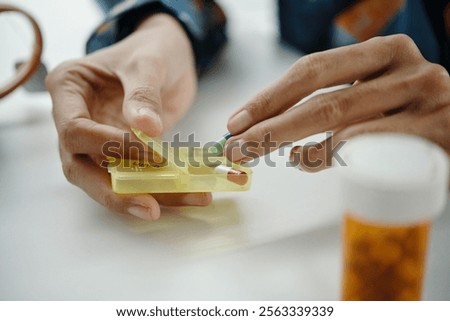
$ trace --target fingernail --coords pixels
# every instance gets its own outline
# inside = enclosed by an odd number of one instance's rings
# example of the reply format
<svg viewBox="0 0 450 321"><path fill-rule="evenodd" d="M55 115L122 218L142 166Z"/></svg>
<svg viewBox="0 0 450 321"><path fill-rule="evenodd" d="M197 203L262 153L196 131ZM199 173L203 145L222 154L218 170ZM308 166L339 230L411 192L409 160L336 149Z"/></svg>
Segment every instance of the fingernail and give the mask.
<svg viewBox="0 0 450 321"><path fill-rule="evenodd" d="M153 150L152 150L149 152L150 162L151 163L155 165L162 166L166 164L167 162L167 160L161 155Z"/></svg>
<svg viewBox="0 0 450 321"><path fill-rule="evenodd" d="M241 160L246 157L243 153L242 149L245 142L241 139L238 140L233 142L231 142L225 145L225 154L228 159L234 162L240 161Z"/></svg>
<svg viewBox="0 0 450 321"><path fill-rule="evenodd" d="M138 114L142 116L145 116L151 119L155 132L159 133L161 132L163 127L163 123L161 118L160 115L153 110L147 107L142 107L138 109Z"/></svg>
<svg viewBox="0 0 450 321"><path fill-rule="evenodd" d="M251 124L251 117L247 110L243 110L232 117L228 122L228 128L233 134L239 133L243 131L248 128Z"/></svg>
<svg viewBox="0 0 450 321"><path fill-rule="evenodd" d="M301 153L302 147L300 146L295 146L291 149L290 154L290 161L294 160L295 157L300 153Z"/></svg>
<svg viewBox="0 0 450 321"><path fill-rule="evenodd" d="M299 164L300 166L301 156L302 146L295 146L291 149L290 153L289 160L292 167L298 168L300 169Z"/></svg>
<svg viewBox="0 0 450 321"><path fill-rule="evenodd" d="M148 208L147 208L140 206L133 206L128 208L128 213L132 215L140 218L146 220L153 220L153 218L151 214L151 210Z"/></svg>

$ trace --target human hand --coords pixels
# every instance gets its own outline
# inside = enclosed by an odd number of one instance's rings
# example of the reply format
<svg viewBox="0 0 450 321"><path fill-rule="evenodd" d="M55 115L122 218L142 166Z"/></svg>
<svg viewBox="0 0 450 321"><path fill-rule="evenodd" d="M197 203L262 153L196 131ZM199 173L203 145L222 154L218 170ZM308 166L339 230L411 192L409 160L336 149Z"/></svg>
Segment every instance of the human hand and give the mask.
<svg viewBox="0 0 450 321"><path fill-rule="evenodd" d="M335 132L332 137L308 149L309 163L317 165L313 168L300 164L302 169L313 171L320 170L331 164L330 148L335 148L339 143L359 134L375 132L401 132L422 136L440 145L450 154L450 80L448 72L440 65L430 63L423 58L413 41L404 34L385 37L378 37L359 44L334 49L305 56L300 59L276 82L261 92L231 116L228 123L228 130L235 136L229 140L225 149L226 156L234 161L248 161L250 156L261 156L268 151L262 147L263 138L270 134L270 138L276 148L287 142L293 142L314 134L329 131ZM350 87L336 91L318 95L296 107L291 109L300 100L318 89L346 83L354 83ZM291 151L291 160L296 153L301 154L302 147L296 146ZM326 144L333 145L329 148L325 148Z"/></svg>
<svg viewBox="0 0 450 321"><path fill-rule="evenodd" d="M131 214L147 220L158 219L160 215L159 204L171 206L194 205L208 205L212 196L208 193L187 194L119 195L112 192L109 174L99 164L104 157L113 155L102 155L104 144L110 141L123 143L125 134L131 135L130 127L138 128L151 137L159 136L186 112L195 95L196 89L196 79L194 59L189 39L177 21L169 15L157 14L145 19L133 34L113 46L98 51L81 59L63 63L50 73L46 81L53 103L53 114L59 137L60 152L64 173L68 180L82 189L95 200L113 211Z"/></svg>

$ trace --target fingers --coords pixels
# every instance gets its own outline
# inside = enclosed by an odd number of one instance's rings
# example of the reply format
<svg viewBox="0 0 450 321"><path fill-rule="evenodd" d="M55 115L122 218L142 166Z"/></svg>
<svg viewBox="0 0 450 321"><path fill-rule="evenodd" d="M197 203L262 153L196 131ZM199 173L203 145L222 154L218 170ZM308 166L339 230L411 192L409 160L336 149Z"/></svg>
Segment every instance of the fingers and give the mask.
<svg viewBox="0 0 450 321"><path fill-rule="evenodd" d="M164 125L163 120L161 94L161 76L158 76L158 72L147 61L134 61L127 66L126 71L119 74L124 90L123 114L130 126L141 130L151 137L156 137L162 135Z"/></svg>
<svg viewBox="0 0 450 321"><path fill-rule="evenodd" d="M386 68L400 61L404 51L408 51L418 59L420 58L420 53L411 40L406 36L395 36L375 38L362 43L308 55L298 60L281 79L261 93L230 117L228 124L229 131L235 135L243 132L255 124L279 114L291 107L303 98L318 89L335 85L352 82L359 79L364 79L383 72Z"/></svg>
<svg viewBox="0 0 450 321"><path fill-rule="evenodd" d="M52 111L56 126L69 119L82 117L89 118L89 113L85 102L92 93L91 87L83 82L79 82L81 71L76 62L74 61L64 63L55 68L46 78L46 86L48 89L52 99L53 110Z"/></svg>
<svg viewBox="0 0 450 321"><path fill-rule="evenodd" d="M57 67L46 79L46 83L52 98L53 108L52 112L59 137L61 146L70 153L79 154L101 154L103 144L111 140L121 142L123 139L124 131L114 127L97 123L91 120L89 111L87 106L87 102L91 101L92 90L91 86L80 79L84 79L83 73L89 73L89 69L79 66L74 62L68 62Z"/></svg>
<svg viewBox="0 0 450 321"><path fill-rule="evenodd" d="M339 156L339 151L346 141L339 140L337 136L332 136L319 143L307 144L303 146L294 146L290 152L290 160L291 166L296 167L302 171L311 172L317 172L333 166L333 158L335 157L337 162L342 165L343 161Z"/></svg>
<svg viewBox="0 0 450 321"><path fill-rule="evenodd" d="M361 134L375 133L380 132L387 132L402 133L420 136L436 143L442 147L450 156L450 141L448 138L448 123L450 119L450 105L435 110L430 113L426 114L419 112L402 112L389 117L381 118L367 122L355 124L338 132L335 138L338 141L344 141Z"/></svg>
<svg viewBox="0 0 450 321"><path fill-rule="evenodd" d="M98 123L90 119L90 114L86 103L90 101L91 87L81 82L72 82L68 80L72 77L71 75L76 68L71 65L68 71L66 67L66 78L61 79L60 72L57 72L47 80L53 102L53 114L59 137L61 147L66 151L73 154L85 154L109 156L119 158L126 158L152 160L156 162L160 162L154 154L148 152L148 147L129 132L112 126Z"/></svg>
<svg viewBox="0 0 450 321"><path fill-rule="evenodd" d="M148 61L141 59L130 59L127 66L115 69L98 67L91 57L91 63L86 60L66 63L58 67L47 79L47 85L51 94L53 103L53 114L59 135L61 156L64 173L68 180L82 189L96 201L115 212L126 213L148 220L158 219L160 215L159 204L169 206L207 206L211 201L211 193L182 194L134 195L118 195L112 191L110 177L104 167L106 156L163 162L149 151L149 147L128 131L94 121L90 117L95 114L95 103L99 101L96 96L99 92L96 88L105 86L109 80L117 80L117 75L122 84L124 97L123 104L123 114L131 127L137 127L153 137L161 135L163 128L161 113L160 82L164 78L148 67ZM120 90L119 98L123 92L115 82L114 86L106 87L110 90ZM111 124L118 123L119 127L126 122L120 121L121 115L117 115L119 122L111 121ZM118 71L113 74L111 70Z"/></svg>
<svg viewBox="0 0 450 321"><path fill-rule="evenodd" d="M227 157L236 162L241 160L249 154L242 146L251 142L256 147L251 150L253 155L260 156L269 151L262 145L263 140L273 143L273 149L279 148L284 142L295 141L314 134L331 130L333 131L358 121L375 117L384 112L403 106L409 102L417 93L412 94L409 87L405 83L403 73L394 75L387 75L368 82L363 82L348 88L316 96L304 103L279 115L263 121L253 126L245 132L230 139L225 148Z"/></svg>
<svg viewBox="0 0 450 321"><path fill-rule="evenodd" d="M431 113L426 115L415 113L399 113L389 117L382 118L378 118L368 121L355 124L348 127L338 132L320 143L292 147L290 155L290 161L292 165L304 171L311 172L317 172L331 167L335 165L345 166L345 160L340 157L339 152L349 139L361 135L365 134L386 132L411 134L423 137L438 144L450 155L450 142L448 139L448 132L442 130L450 118L450 107L446 107L435 110Z"/></svg>
<svg viewBox="0 0 450 321"><path fill-rule="evenodd" d="M113 193L107 171L94 164L87 155L73 155L77 154L101 154L102 146L106 141L113 139L122 142L122 131L106 125L102 125L90 120L90 114L87 107L87 102L91 101L92 95L92 88L86 78L90 74L90 70L75 62L68 62L55 69L46 79L46 83L52 98L53 106L53 115L60 139L60 148L64 174L69 181L82 189L95 200L113 211L131 214L147 220L157 219L160 214L159 206L155 199L149 195L129 196L121 196Z"/></svg>
<svg viewBox="0 0 450 321"><path fill-rule="evenodd" d="M101 91L100 89L110 85L114 76L109 71L86 58L78 60L70 61L61 64L52 71L46 78L46 84L52 99L53 107L52 111L57 129L62 125L68 121L79 118L91 118L90 112L88 106L94 102ZM121 90L116 86L111 86L116 90Z"/></svg>
<svg viewBox="0 0 450 321"><path fill-rule="evenodd" d="M160 214L160 209L156 200L150 195L119 195L114 193L111 188L110 177L106 171L93 163L88 158L63 152L61 156L63 163L63 170L66 177L71 183L78 186L82 189L92 198L101 204L114 212L127 213L141 218L147 220L155 220L159 218Z"/></svg>
<svg viewBox="0 0 450 321"><path fill-rule="evenodd" d="M89 155L104 167L107 156L119 159L134 159L149 162L160 163L164 162L163 158L158 154L154 152L144 143L137 138L134 134L115 127L98 123L90 119L82 118L76 118L68 121L60 125L59 136L61 148L70 153L80 155L85 154Z"/></svg>
<svg viewBox="0 0 450 321"><path fill-rule="evenodd" d="M59 125L59 136L61 145L69 152L73 154L103 154L107 156L115 156L113 155L109 155L105 152L111 151L105 145L109 142L123 142L125 137L126 131L108 125L100 124L88 118L76 118L67 121Z"/></svg>
<svg viewBox="0 0 450 321"><path fill-rule="evenodd" d="M418 110L424 114L431 112L438 107L446 104L449 98L448 89L449 84L448 74L443 67L428 62L414 53L410 54L404 61L398 62L396 58L390 58L391 65L381 64L383 72L372 77L368 74L362 75L353 74L363 78L348 88L316 96L296 107L256 123L242 133L229 140L225 152L228 158L235 162L247 159L250 153L257 157L280 147L284 142L295 141L314 134L331 130L335 131L349 126L354 123L361 122L384 115L394 114L400 111L409 110ZM403 57L405 49L394 45L390 42L391 57ZM268 150L261 144L268 139L275 148ZM347 69L352 67L342 65L341 73L337 68L334 73L341 74L347 73ZM249 154L243 147L246 143L254 146ZM389 41L396 40L404 41L404 37L390 37ZM331 78L335 76L331 70ZM354 52L356 56L356 62L359 56Z"/></svg>
<svg viewBox="0 0 450 321"><path fill-rule="evenodd" d="M92 198L112 211L135 216L145 220L157 220L160 216L160 205L171 206L206 206L210 204L212 198L210 193L174 194L156 194L153 196L148 194L130 195L120 195L113 192L111 188L110 177L106 171L95 164L86 156L72 155L62 151L63 170L66 177L71 183L78 186L82 189Z"/></svg>

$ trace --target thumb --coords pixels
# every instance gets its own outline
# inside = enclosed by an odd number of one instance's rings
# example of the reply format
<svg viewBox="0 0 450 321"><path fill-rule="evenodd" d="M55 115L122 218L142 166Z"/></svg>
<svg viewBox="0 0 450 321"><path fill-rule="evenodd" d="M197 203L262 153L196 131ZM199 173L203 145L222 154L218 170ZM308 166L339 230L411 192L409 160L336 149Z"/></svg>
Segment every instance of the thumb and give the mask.
<svg viewBox="0 0 450 321"><path fill-rule="evenodd" d="M150 76L148 79L141 80L137 79L133 80L127 79L122 82L124 90L123 113L124 116L130 126L141 130L151 137L161 136L163 131L162 106L159 84L151 84Z"/></svg>

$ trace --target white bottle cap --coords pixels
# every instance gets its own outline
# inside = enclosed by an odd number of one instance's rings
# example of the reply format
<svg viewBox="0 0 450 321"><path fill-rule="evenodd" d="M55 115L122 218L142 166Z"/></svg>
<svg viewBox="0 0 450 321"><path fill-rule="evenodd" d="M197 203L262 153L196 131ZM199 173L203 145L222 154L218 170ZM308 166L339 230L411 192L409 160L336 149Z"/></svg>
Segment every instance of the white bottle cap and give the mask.
<svg viewBox="0 0 450 321"><path fill-rule="evenodd" d="M432 220L441 213L448 200L449 160L448 155L438 146L422 138L408 135L391 133L371 134L356 137L347 142L338 153L347 165L339 169L344 206L349 212L365 220L381 224L411 224Z"/></svg>

